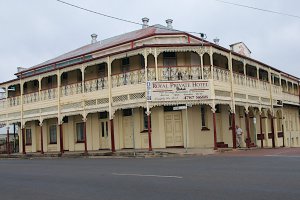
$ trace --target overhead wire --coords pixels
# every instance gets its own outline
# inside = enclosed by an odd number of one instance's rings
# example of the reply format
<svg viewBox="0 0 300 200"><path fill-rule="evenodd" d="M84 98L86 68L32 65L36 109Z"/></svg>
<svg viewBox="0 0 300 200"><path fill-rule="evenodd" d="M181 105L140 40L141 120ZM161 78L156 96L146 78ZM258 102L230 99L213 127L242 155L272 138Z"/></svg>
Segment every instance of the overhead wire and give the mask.
<svg viewBox="0 0 300 200"><path fill-rule="evenodd" d="M262 8L254 7L255 6L250 6L242 4L232 2L221 0L215 0L215 1L223 3L232 5L242 7L260 11L267 12L275 14L282 15L286 16L300 19L300 16L292 14L281 12L270 10Z"/></svg>
<svg viewBox="0 0 300 200"><path fill-rule="evenodd" d="M56 1L72 7L82 10L99 15L109 18L125 22L137 25L144 25L141 23L126 19L117 17L110 15L106 14L96 11L85 8L74 4L72 4L68 2L60 0L56 0ZM204 33L192 31L183 31L176 29L171 28L172 31L183 32L193 34L200 35L200 36L202 40L207 38L207 35ZM149 27L153 27L158 29L169 30L171 29L170 28L158 26L152 25L147 26Z"/></svg>

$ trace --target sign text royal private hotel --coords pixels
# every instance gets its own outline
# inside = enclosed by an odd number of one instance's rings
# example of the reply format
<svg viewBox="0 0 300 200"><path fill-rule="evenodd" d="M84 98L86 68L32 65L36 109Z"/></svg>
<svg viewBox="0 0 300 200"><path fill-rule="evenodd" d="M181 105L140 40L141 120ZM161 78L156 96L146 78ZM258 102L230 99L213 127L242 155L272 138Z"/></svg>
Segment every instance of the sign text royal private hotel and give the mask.
<svg viewBox="0 0 300 200"><path fill-rule="evenodd" d="M156 81L150 82L151 81L147 82L147 97L148 101L173 101L196 100L206 100L211 98L210 82L208 81L170 81L166 82L162 81Z"/></svg>

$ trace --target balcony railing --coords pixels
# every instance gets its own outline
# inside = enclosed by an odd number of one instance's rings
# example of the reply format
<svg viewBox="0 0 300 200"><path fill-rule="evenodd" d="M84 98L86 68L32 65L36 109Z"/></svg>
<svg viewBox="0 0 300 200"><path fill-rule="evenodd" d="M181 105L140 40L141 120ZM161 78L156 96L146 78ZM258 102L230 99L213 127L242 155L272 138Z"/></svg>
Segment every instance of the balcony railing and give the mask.
<svg viewBox="0 0 300 200"><path fill-rule="evenodd" d="M158 81L165 81L189 80L208 79L214 79L219 87L222 83L230 84L230 71L226 69L217 67L213 67L213 72L211 66L203 66L203 70L200 65L189 65L187 66L161 66L155 69L154 67L148 68L148 80L154 81L156 76L156 70L158 73ZM59 91L62 97L91 92L100 91L108 88L108 77L99 78L85 81L83 86L81 82L75 83L63 86L62 85L58 91L58 88L53 88L23 95L23 103L26 104L42 101L52 100L58 98L58 93ZM281 86L274 85L270 85L270 83L262 80L234 72L233 75L233 83L235 87L239 87L242 89L246 88L258 90L262 93L269 95L270 87L272 87L272 92L275 99L281 99L286 102L299 103L299 96L294 94L286 93L283 94ZM145 81L145 69L139 69L126 72L126 73L115 74L111 76L112 87L117 87L127 85L134 85L146 82ZM20 105L21 103L21 95L0 100L0 108L3 109Z"/></svg>
<svg viewBox="0 0 300 200"><path fill-rule="evenodd" d="M32 92L34 93L24 94L23 97L23 102L24 104L33 103L39 101L39 93L37 92Z"/></svg>
<svg viewBox="0 0 300 200"><path fill-rule="evenodd" d="M17 97L12 97L8 98L8 102L7 100L8 104L7 106L12 107L20 105L20 101L21 97L19 96L15 96Z"/></svg>
<svg viewBox="0 0 300 200"><path fill-rule="evenodd" d="M104 89L107 89L108 87L107 77L102 77L104 78L101 78L85 81L85 92L92 92Z"/></svg>
<svg viewBox="0 0 300 200"><path fill-rule="evenodd" d="M43 90L42 89L41 94L40 100L49 100L57 98L57 88L53 88L49 89Z"/></svg>
<svg viewBox="0 0 300 200"><path fill-rule="evenodd" d="M143 69L139 70L136 70L122 73L118 74L112 75L112 87L117 87L125 85L131 85L135 84L144 83L145 81L145 70Z"/></svg>
<svg viewBox="0 0 300 200"><path fill-rule="evenodd" d="M214 80L224 82L230 82L230 71L226 69L224 69L214 66L213 70L214 72Z"/></svg>
<svg viewBox="0 0 300 200"><path fill-rule="evenodd" d="M300 103L299 100L299 95L292 94L284 92L283 93L283 97L284 95L283 101L286 102L291 102L297 104L299 104Z"/></svg>
<svg viewBox="0 0 300 200"><path fill-rule="evenodd" d="M66 85L61 87L61 94L62 98L64 96L68 96L82 93L82 83L80 82L78 83L77 83Z"/></svg>
<svg viewBox="0 0 300 200"><path fill-rule="evenodd" d="M172 81L177 80L194 80L203 79L207 79L211 78L211 73L210 66L204 66L203 69L203 76L202 73L201 66L199 65L192 65L190 66L159 66L160 73L159 80L163 80L164 81L168 80Z"/></svg>

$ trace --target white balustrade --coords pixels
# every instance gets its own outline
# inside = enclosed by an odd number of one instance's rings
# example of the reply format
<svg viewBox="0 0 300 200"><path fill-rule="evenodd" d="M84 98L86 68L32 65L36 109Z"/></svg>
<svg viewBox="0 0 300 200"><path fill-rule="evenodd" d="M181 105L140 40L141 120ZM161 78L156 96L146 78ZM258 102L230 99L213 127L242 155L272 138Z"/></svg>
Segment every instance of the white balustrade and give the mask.
<svg viewBox="0 0 300 200"><path fill-rule="evenodd" d="M284 92L282 95L283 95L283 101L290 102L297 104L299 104L299 96L297 95Z"/></svg>
<svg viewBox="0 0 300 200"><path fill-rule="evenodd" d="M246 76L243 74L233 73L233 80L234 84L244 86L246 82Z"/></svg>
<svg viewBox="0 0 300 200"><path fill-rule="evenodd" d="M116 87L126 85L131 85L135 84L144 83L145 81L145 70L143 69L139 70L136 70L119 74L113 75L112 76L112 87Z"/></svg>
<svg viewBox="0 0 300 200"><path fill-rule="evenodd" d="M230 78L229 77L229 71L225 69L217 68L219 67L214 67L213 72L214 70L214 80L220 81L223 82L229 82Z"/></svg>
<svg viewBox="0 0 300 200"><path fill-rule="evenodd" d="M155 70L155 68L148 68L148 81L154 81L156 77Z"/></svg>
<svg viewBox="0 0 300 200"><path fill-rule="evenodd" d="M91 80L85 82L85 92L92 92L108 88L107 79L107 77L102 77L104 78L100 78Z"/></svg>
<svg viewBox="0 0 300 200"><path fill-rule="evenodd" d="M81 83L77 83L64 86L61 87L61 95L64 96L68 96L82 93L82 83L80 82Z"/></svg>
<svg viewBox="0 0 300 200"><path fill-rule="evenodd" d="M260 85L262 90L268 91L269 89L269 85L270 83L264 81L260 81Z"/></svg>
<svg viewBox="0 0 300 200"><path fill-rule="evenodd" d="M57 98L57 88L53 88L49 89L43 90L41 92L41 99L39 100L49 100Z"/></svg>
<svg viewBox="0 0 300 200"><path fill-rule="evenodd" d="M245 83L246 86L251 88L258 89L258 80L254 78L247 76L246 79L246 85Z"/></svg>
<svg viewBox="0 0 300 200"><path fill-rule="evenodd" d="M35 93L24 94L23 97L23 102L24 104L33 103L39 101L39 93L37 92L33 92Z"/></svg>
<svg viewBox="0 0 300 200"><path fill-rule="evenodd" d="M212 78L211 75L211 66L203 66L203 79L207 80L205 79L211 79Z"/></svg>

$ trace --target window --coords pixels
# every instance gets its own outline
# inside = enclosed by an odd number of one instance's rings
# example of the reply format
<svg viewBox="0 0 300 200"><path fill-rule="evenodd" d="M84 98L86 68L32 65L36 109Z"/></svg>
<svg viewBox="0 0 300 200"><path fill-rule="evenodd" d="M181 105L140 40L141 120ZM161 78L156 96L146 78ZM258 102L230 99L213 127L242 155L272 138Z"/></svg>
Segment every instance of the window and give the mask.
<svg viewBox="0 0 300 200"><path fill-rule="evenodd" d="M143 112L142 115L142 132L144 130L148 130L148 117L146 113L146 109L143 109L142 112ZM151 127L151 122L150 125Z"/></svg>
<svg viewBox="0 0 300 200"><path fill-rule="evenodd" d="M76 123L76 140L78 143L83 142L84 142L84 123L82 122L80 123Z"/></svg>
<svg viewBox="0 0 300 200"><path fill-rule="evenodd" d="M51 144L57 144L57 125L50 125L49 130L50 145Z"/></svg>
<svg viewBox="0 0 300 200"><path fill-rule="evenodd" d="M108 121L103 122L102 120L101 125L101 135L103 138L107 138L108 136Z"/></svg>
<svg viewBox="0 0 300 200"><path fill-rule="evenodd" d="M210 130L207 128L206 117L206 110L204 105L202 105L201 107L200 105L201 116L201 120L202 130Z"/></svg>
<svg viewBox="0 0 300 200"><path fill-rule="evenodd" d="M132 116L132 109L124 109L123 112L123 116Z"/></svg>
<svg viewBox="0 0 300 200"><path fill-rule="evenodd" d="M32 136L31 129L26 129L25 138L25 144L27 145L31 145L32 143Z"/></svg>

